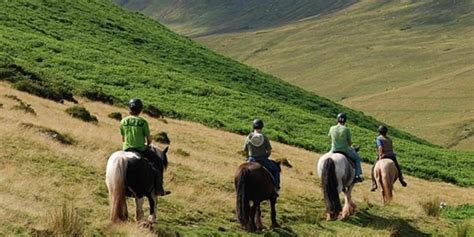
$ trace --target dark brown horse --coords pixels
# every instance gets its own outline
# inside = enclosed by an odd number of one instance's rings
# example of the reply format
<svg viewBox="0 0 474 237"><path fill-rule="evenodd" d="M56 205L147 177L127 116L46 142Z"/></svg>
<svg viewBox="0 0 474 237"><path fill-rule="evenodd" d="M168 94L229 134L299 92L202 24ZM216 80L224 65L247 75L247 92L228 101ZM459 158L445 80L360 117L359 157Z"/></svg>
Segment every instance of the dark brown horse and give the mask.
<svg viewBox="0 0 474 237"><path fill-rule="evenodd" d="M276 211L275 206L278 196L275 189L275 185L269 172L262 167L262 165L256 162L247 162L241 165L240 165L235 175L235 187L237 192L236 211L237 216L242 228L248 231L254 232L254 231L263 229L261 218L260 203L265 200L270 200L272 228L280 227L276 219ZM291 165L286 159L274 161L281 172L281 165L291 167ZM252 202L253 206L250 206L250 202Z"/></svg>

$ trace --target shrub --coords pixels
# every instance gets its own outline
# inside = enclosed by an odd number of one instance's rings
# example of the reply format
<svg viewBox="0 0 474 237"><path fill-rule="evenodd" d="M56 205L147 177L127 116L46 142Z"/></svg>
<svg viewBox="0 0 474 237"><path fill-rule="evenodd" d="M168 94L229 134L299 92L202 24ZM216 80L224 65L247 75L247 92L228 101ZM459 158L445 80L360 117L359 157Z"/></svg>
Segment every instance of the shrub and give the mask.
<svg viewBox="0 0 474 237"><path fill-rule="evenodd" d="M108 115L109 118L114 119L118 121L121 121L122 119L122 114L119 112L113 112L109 114Z"/></svg>
<svg viewBox="0 0 474 237"><path fill-rule="evenodd" d="M71 205L63 204L63 206L59 209L52 211L47 218L47 222L49 230L56 236L82 236L84 229L84 224L82 223L78 214L74 207Z"/></svg>
<svg viewBox="0 0 474 237"><path fill-rule="evenodd" d="M79 93L79 95L85 97L90 100L103 102L109 104L113 104L118 100L113 96L106 94L101 87L93 86L92 88L92 86L88 88L83 90Z"/></svg>
<svg viewBox="0 0 474 237"><path fill-rule="evenodd" d="M17 97L18 96L12 95L5 95L5 97L16 101L21 102L22 100Z"/></svg>
<svg viewBox="0 0 474 237"><path fill-rule="evenodd" d="M177 154L181 156L187 157L190 156L190 153L180 148L177 149Z"/></svg>
<svg viewBox="0 0 474 237"><path fill-rule="evenodd" d="M91 115L89 111L84 108L85 107L75 105L67 109L66 108L66 113L70 114L72 117L80 119L86 122L98 122L98 120L96 116Z"/></svg>
<svg viewBox="0 0 474 237"><path fill-rule="evenodd" d="M75 140L70 137L70 136L66 134L62 134L59 132L55 130L41 126L29 123L21 123L20 126L21 126L28 129L34 129L38 132L46 136L51 139L66 145L71 145L75 143Z"/></svg>
<svg viewBox="0 0 474 237"><path fill-rule="evenodd" d="M148 105L144 108L143 112L151 117L156 118L163 118L164 116L162 111L158 108L152 105Z"/></svg>
<svg viewBox="0 0 474 237"><path fill-rule="evenodd" d="M14 83L14 88L18 90L22 91L44 98L58 102L62 102L64 100L73 101L71 102L77 103L77 100L74 99L73 95L70 91L70 88L66 87L66 86L59 83L50 83L38 81L34 81L26 79L22 79Z"/></svg>
<svg viewBox="0 0 474 237"><path fill-rule="evenodd" d="M421 201L421 205L425 213L429 216L438 217L440 214L441 209L440 206L439 198L433 198L433 199L422 202Z"/></svg>
<svg viewBox="0 0 474 237"><path fill-rule="evenodd" d="M170 144L170 140L166 132L160 132L154 135L153 136L153 140L160 143L164 144L168 144L168 145Z"/></svg>

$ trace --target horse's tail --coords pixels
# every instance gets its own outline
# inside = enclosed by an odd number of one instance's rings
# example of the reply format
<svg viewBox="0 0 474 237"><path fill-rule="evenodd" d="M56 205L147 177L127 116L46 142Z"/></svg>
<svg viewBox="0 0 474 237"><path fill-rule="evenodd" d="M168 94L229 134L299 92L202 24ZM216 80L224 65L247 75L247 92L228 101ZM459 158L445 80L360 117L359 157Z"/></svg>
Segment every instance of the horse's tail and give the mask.
<svg viewBox="0 0 474 237"><path fill-rule="evenodd" d="M379 182L382 187L383 197L384 204L389 203L393 198L393 192L392 194L393 188L393 178L391 174L390 173L389 167L385 167L385 168L383 171L381 167L378 171L380 173L378 174L379 178Z"/></svg>
<svg viewBox="0 0 474 237"><path fill-rule="evenodd" d="M237 217L241 225L241 226L245 227L247 224L248 219L247 216L249 215L250 209L250 205L249 200L247 196L248 194L246 191L247 187L246 186L250 172L250 170L246 167L242 167L236 176L235 183L236 190L237 194L236 205L236 211Z"/></svg>
<svg viewBox="0 0 474 237"><path fill-rule="evenodd" d="M126 188L125 180L127 167L127 162L125 157L118 157L113 160L111 166L107 166L107 175L106 173L107 184L109 191L109 197L111 208L111 221L114 222L124 221L127 219L126 200L125 194Z"/></svg>
<svg viewBox="0 0 474 237"><path fill-rule="evenodd" d="M338 189L338 184L336 174L334 161L330 157L324 161L321 177L323 191L325 200L327 212L331 214L337 214L342 211L342 207L340 201Z"/></svg>

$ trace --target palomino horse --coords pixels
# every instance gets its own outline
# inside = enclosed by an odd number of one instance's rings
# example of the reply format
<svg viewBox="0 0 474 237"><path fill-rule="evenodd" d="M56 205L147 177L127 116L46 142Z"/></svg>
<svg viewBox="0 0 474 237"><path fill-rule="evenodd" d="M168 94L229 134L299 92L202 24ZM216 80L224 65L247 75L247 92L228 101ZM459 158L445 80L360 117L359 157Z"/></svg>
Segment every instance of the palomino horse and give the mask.
<svg viewBox="0 0 474 237"><path fill-rule="evenodd" d="M276 219L276 211L275 206L278 196L275 189L275 185L270 173L257 162L247 162L240 165L235 175L235 187L237 192L236 207L236 213L242 228L252 232L263 229L260 207L260 203L265 200L270 200L272 228L280 227ZM285 159L281 160L275 161L281 172L281 165L292 167L290 163ZM250 207L250 200L254 204Z"/></svg>
<svg viewBox="0 0 474 237"><path fill-rule="evenodd" d="M106 170L106 182L108 189L111 208L111 218L112 222L127 221L128 215L126 197L134 197L136 205L136 220L141 221L144 216L143 207L144 197L147 197L150 207L150 215L148 218L149 223L154 224L156 220L156 216L155 212L156 206L156 196L154 190L155 174L152 168L165 171L168 163L166 154L168 150L168 147L161 151L152 145L151 149L162 159L162 167L158 167L159 162L154 161L150 162L146 158L141 158L132 152L118 151L112 154L108 160Z"/></svg>
<svg viewBox="0 0 474 237"><path fill-rule="evenodd" d="M321 185L324 196L326 206L327 220L344 219L355 213L356 206L351 197L351 192L354 185L353 182L355 175L355 170L347 158L343 154L330 152L323 155L318 161L317 170L322 183ZM345 196L344 208L342 209L339 196L339 192L343 192Z"/></svg>
<svg viewBox="0 0 474 237"><path fill-rule="evenodd" d="M394 162L390 159L382 159L377 161L374 168L374 174L375 178L382 190L382 195L384 204L388 204L393 198L393 186L394 182L398 179L398 171L396 167Z"/></svg>

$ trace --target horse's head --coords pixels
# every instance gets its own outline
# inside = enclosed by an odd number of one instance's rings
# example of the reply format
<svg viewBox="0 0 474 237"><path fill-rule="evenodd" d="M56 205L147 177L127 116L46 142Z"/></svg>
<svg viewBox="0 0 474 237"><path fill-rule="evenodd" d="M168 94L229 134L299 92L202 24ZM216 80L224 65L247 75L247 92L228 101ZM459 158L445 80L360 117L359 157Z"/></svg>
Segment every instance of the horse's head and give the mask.
<svg viewBox="0 0 474 237"><path fill-rule="evenodd" d="M167 153L169 149L169 147L166 147L162 152L160 149L153 145L150 145L150 149L154 151L163 162L163 166L164 170L166 170L168 165Z"/></svg>
<svg viewBox="0 0 474 237"><path fill-rule="evenodd" d="M285 166L286 167L291 168L293 167L289 161L287 159L283 158L284 159L271 160L278 166L280 173L281 171L281 166Z"/></svg>

